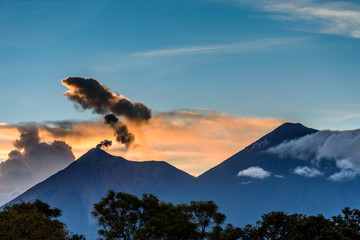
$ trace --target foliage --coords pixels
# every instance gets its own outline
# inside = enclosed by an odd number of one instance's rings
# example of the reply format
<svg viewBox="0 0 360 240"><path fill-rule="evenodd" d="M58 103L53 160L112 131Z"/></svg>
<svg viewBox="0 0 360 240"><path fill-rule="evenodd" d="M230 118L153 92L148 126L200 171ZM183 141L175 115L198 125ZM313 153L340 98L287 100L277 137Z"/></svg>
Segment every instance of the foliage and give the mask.
<svg viewBox="0 0 360 240"><path fill-rule="evenodd" d="M360 239L360 210L356 209L351 209L347 207L342 210L343 217L342 215L340 215L332 217L333 220L336 225L341 231L341 232L346 239Z"/></svg>
<svg viewBox="0 0 360 240"><path fill-rule="evenodd" d="M287 214L283 212L271 212L263 215L259 221L254 225L249 224L242 228L228 224L223 228L226 216L218 211L218 206L212 201L193 201L188 204L174 204L161 201L155 196L151 194L144 194L141 199L133 195L119 192L109 191L107 195L98 203L94 205L93 215L98 221L100 239L145 240L249 240L301 240L305 239L320 240L345 240L360 239L360 210L347 208L343 209L341 214L330 219L326 218L322 215L308 216L301 214ZM57 208L52 208L47 203L37 200L33 202L22 202L9 206L5 206L0 213L0 239L7 240L11 239L22 240L44 239L85 240L84 236L71 233L66 230L66 225L58 220L61 215L61 210Z"/></svg>
<svg viewBox="0 0 360 240"><path fill-rule="evenodd" d="M354 230L360 226L355 224L351 225L346 220L348 215L335 217L336 222L326 218L322 215L312 216L307 216L300 214L296 214L288 215L282 212L271 212L262 216L262 220L257 222L255 226L249 225L242 229L242 232L237 239L246 240L301 240L305 239L320 240L342 240L359 239L359 237L353 237L358 235L350 235L355 233L348 229ZM358 230L356 234L360 234Z"/></svg>
<svg viewBox="0 0 360 240"><path fill-rule="evenodd" d="M192 213L192 220L196 223L198 232L199 232L199 239L205 239L205 238L208 228L213 228L213 238L217 236L222 231L221 226L225 220L225 218L226 218L224 214L218 212L218 206L212 201L192 201L189 206L190 210Z"/></svg>
<svg viewBox="0 0 360 240"><path fill-rule="evenodd" d="M117 239L130 240L134 239L143 240L178 240L205 239L205 236L217 229L222 231L221 226L225 219L225 215L218 212L218 207L214 202L210 201L191 202L191 204L180 204L176 205L160 201L156 196L149 194L144 194L141 199L133 195L124 193L116 193L110 190L106 196L100 202L94 205L94 210L91 214L98 220L98 224L101 228L98 232L102 239Z"/></svg>
<svg viewBox="0 0 360 240"><path fill-rule="evenodd" d="M57 208L51 208L50 205L39 200L35 200L34 202L21 202L17 204L6 206L0 212L0 239L16 239L21 240L50 239L85 239L84 236L72 235L66 230L66 225L55 218L61 217L61 210Z"/></svg>
<svg viewBox="0 0 360 240"><path fill-rule="evenodd" d="M343 240L360 239L360 210L347 208L342 210L342 214L328 219L322 215L308 216L301 214L287 214L283 212L273 212L266 214L254 225L249 224L242 228L228 224L223 229L223 224L226 218L224 214L218 212L218 206L212 201L193 201L189 204L181 204L175 205L161 201L154 195L144 194L141 199L129 194L110 192L98 203L94 205L93 216L98 220L98 224L101 228L99 232L101 239L144 240L205 240L301 240L305 239L320 240Z"/></svg>

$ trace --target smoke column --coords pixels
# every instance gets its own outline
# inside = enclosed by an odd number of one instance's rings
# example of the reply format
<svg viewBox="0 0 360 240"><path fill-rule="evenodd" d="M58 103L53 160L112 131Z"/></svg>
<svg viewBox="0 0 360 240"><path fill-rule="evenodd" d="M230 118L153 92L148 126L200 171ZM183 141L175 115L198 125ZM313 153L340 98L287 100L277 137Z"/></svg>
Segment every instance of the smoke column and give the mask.
<svg viewBox="0 0 360 240"><path fill-rule="evenodd" d="M113 92L108 88L100 83L96 80L91 78L71 77L62 80L62 84L70 89L63 94L75 103L77 107L81 107L83 109L92 109L94 113L102 114L106 114L104 123L107 124L114 129L114 134L116 137L116 141L123 143L128 149L135 139L134 134L130 133L128 127L120 121L117 116L124 117L133 122L140 124L147 122L152 117L150 109L141 102L132 102L127 98L122 95Z"/></svg>
<svg viewBox="0 0 360 240"><path fill-rule="evenodd" d="M108 147L112 145L112 141L108 140L104 140L102 141L98 144L97 144L96 148Z"/></svg>

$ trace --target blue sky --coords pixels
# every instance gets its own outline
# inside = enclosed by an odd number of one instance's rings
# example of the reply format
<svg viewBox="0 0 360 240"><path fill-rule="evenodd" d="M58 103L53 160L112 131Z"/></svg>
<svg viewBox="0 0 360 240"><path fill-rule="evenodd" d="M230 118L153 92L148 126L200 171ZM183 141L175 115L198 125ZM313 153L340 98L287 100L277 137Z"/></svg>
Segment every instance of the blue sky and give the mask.
<svg viewBox="0 0 360 240"><path fill-rule="evenodd" d="M70 76L91 77L132 100L143 102L155 111L167 111L175 109L198 107L243 116L283 118L315 128L346 129L359 128L360 112L360 3L353 1L317 1L307 0L291 2L283 1L240 0L228 1L193 0L183 1L33 1L0 1L0 94L1 122L10 123L26 121L48 121L70 119L84 120L98 118L89 111L78 113L62 93L66 90L60 80Z"/></svg>

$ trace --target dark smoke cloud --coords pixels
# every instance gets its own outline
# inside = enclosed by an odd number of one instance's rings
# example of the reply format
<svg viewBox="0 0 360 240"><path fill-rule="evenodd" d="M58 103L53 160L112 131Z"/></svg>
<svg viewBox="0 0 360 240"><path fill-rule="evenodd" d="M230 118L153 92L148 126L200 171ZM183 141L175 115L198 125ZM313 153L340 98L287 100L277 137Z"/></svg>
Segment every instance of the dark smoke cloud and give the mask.
<svg viewBox="0 0 360 240"><path fill-rule="evenodd" d="M127 148L132 144L135 139L135 136L131 133L129 131L126 125L119 121L119 119L113 114L106 114L104 118L104 122L110 126L114 129L114 134L116 137L116 141L123 143Z"/></svg>
<svg viewBox="0 0 360 240"><path fill-rule="evenodd" d="M70 78L63 79L62 82L70 90L64 93L69 99L79 105L84 109L92 109L95 113L104 114L112 112L116 115L125 117L133 121L148 121L151 117L151 110L142 103L138 102L132 102L128 99L118 94L114 93L108 88L100 83L96 80L91 78L69 77Z"/></svg>
<svg viewBox="0 0 360 240"><path fill-rule="evenodd" d="M142 103L138 102L133 102L121 95L112 92L111 90L94 79L90 78L70 77L62 80L62 82L69 90L64 93L68 98L83 109L92 109L94 113L104 114L108 113L105 117L105 124L109 125L114 129L114 133L116 137L116 141L120 142L126 145L127 149L132 144L135 138L134 134L130 133L128 127L120 121L116 116L121 116L139 124L146 122L152 117L151 110Z"/></svg>
<svg viewBox="0 0 360 240"><path fill-rule="evenodd" d="M113 106L110 109L113 113L120 116L124 116L130 119L131 120L144 121L148 121L151 117L151 110L144 105L143 103L137 102L131 103L128 99L124 98L122 98Z"/></svg>
<svg viewBox="0 0 360 240"><path fill-rule="evenodd" d="M104 120L105 124L114 124L118 122L120 120L113 114L108 114L104 116Z"/></svg>
<svg viewBox="0 0 360 240"><path fill-rule="evenodd" d="M74 160L74 156L71 147L62 141L56 141L49 143L41 142L38 132L38 128L33 125L31 126L19 126L17 130L21 133L19 138L14 142L14 146L16 149L11 151L8 156L8 160L0 164L0 205L4 203L38 182L43 180L60 170L64 168Z"/></svg>
<svg viewBox="0 0 360 240"><path fill-rule="evenodd" d="M108 147L112 145L112 141L106 140L101 141L99 144L97 144L96 148Z"/></svg>

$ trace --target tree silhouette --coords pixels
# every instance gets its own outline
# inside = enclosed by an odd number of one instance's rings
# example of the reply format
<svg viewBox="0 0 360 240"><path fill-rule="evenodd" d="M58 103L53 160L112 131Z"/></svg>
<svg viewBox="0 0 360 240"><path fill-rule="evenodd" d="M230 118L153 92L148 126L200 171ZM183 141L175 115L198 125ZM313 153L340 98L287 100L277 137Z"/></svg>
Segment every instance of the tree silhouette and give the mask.
<svg viewBox="0 0 360 240"><path fill-rule="evenodd" d="M57 208L51 208L50 205L39 200L35 200L34 202L22 202L9 206L5 206L1 212L0 210L0 239L18 239L20 240L25 239L29 240L46 239L75 239L86 239L81 235L74 235L69 233L66 229L66 225L55 218L61 217L61 210Z"/></svg>
<svg viewBox="0 0 360 240"><path fill-rule="evenodd" d="M144 194L141 199L133 195L124 193L116 193L110 190L107 195L98 203L95 204L92 214L97 220L100 228L98 232L102 239L143 240L201 240L211 233L214 240L220 237L222 230L221 226L225 219L225 215L218 212L218 207L214 202L210 201L191 202L191 204L179 204L175 205L161 201L155 196L150 194Z"/></svg>
<svg viewBox="0 0 360 240"><path fill-rule="evenodd" d="M94 205L93 216L98 220L98 224L101 228L99 232L101 239L144 240L238 240L302 240L306 239L317 240L347 240L360 239L360 211L356 209L344 208L341 215L335 216L329 219L320 214L315 216L308 216L301 214L287 214L283 212L272 212L262 215L261 219L254 225L249 224L242 228L227 224L225 228L222 227L226 217L218 211L218 206L212 201L193 201L188 204L173 204L160 201L155 195L145 194L140 199L134 195L110 191L99 203Z"/></svg>
<svg viewBox="0 0 360 240"><path fill-rule="evenodd" d="M224 214L218 212L218 206L212 201L191 201L189 208L192 213L192 220L196 223L199 233L200 234L199 239L205 239L207 232L208 228L212 228L215 232L213 234L213 239L217 235L222 231L221 226L225 220L225 218L226 218Z"/></svg>
<svg viewBox="0 0 360 240"><path fill-rule="evenodd" d="M360 239L360 210L356 209L351 209L347 207L342 210L342 215L340 215L332 217L333 220L336 225L341 231L344 236L349 239Z"/></svg>

